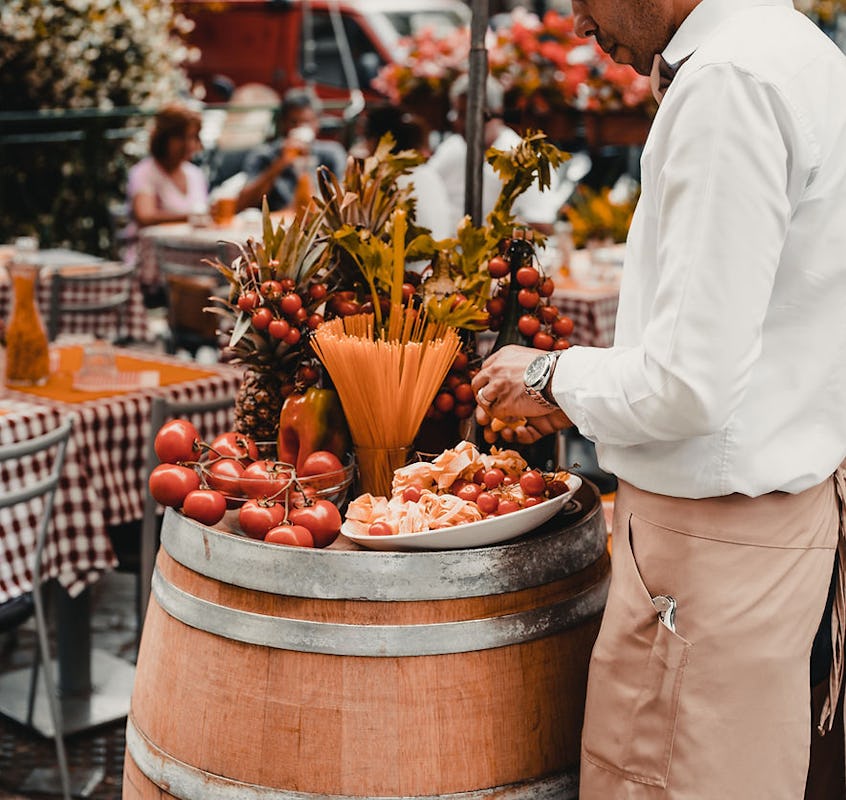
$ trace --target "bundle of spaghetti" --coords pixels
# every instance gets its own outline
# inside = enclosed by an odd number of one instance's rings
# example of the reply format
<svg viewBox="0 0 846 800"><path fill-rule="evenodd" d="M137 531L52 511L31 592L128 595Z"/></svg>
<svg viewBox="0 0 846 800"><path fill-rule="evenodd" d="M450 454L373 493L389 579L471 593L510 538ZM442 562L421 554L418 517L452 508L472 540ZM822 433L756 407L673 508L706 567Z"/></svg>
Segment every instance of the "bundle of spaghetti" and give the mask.
<svg viewBox="0 0 846 800"><path fill-rule="evenodd" d="M383 451L410 447L424 418L460 347L460 340L454 328L431 322L415 310L397 305L392 307L386 329L376 331L372 314L354 315L325 322L315 331L312 346L329 374L339 396L359 458L359 467L363 470L363 451ZM381 473L377 483L381 488L387 479L388 490L394 467L403 465L391 463L387 455L366 468Z"/></svg>

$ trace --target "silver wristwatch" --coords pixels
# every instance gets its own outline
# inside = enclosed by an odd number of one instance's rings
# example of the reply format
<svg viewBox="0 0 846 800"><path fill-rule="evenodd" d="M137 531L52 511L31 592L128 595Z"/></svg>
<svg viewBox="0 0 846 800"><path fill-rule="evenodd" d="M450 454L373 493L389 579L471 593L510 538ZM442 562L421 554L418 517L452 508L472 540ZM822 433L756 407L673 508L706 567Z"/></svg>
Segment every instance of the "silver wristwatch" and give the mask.
<svg viewBox="0 0 846 800"><path fill-rule="evenodd" d="M535 401L551 409L555 409L559 407L547 397L544 392L551 380L558 357L561 351L554 351L540 355L529 363L524 372L524 380L525 392Z"/></svg>

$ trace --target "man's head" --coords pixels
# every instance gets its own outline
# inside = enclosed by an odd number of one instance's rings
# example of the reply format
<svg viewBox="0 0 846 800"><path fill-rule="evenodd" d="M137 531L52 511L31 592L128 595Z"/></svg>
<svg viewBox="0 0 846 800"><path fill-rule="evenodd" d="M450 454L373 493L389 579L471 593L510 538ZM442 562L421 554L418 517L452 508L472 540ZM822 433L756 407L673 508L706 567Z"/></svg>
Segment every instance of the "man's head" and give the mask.
<svg viewBox="0 0 846 800"><path fill-rule="evenodd" d="M619 63L630 64L640 74L646 75L650 73L655 55L662 52L683 20L700 0L611 0L572 0L576 34L583 37L594 36L600 47Z"/></svg>
<svg viewBox="0 0 846 800"><path fill-rule="evenodd" d="M320 104L318 99L308 89L294 88L285 93L279 108L278 123L277 127L280 134L285 136L293 129L303 127L312 128L316 136L319 130L319 120Z"/></svg>

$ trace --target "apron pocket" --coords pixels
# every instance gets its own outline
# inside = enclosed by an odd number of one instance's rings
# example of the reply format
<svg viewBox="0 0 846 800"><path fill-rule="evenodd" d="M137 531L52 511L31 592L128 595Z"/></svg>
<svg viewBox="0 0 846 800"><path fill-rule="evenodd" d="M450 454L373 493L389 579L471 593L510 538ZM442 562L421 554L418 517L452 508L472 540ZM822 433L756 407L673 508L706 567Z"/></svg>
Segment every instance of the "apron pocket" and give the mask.
<svg viewBox="0 0 846 800"><path fill-rule="evenodd" d="M633 518L629 517L628 537L615 537L613 577L602 625L592 656L589 674L583 740L583 756L592 763L633 781L666 788L673 747L682 681L691 644L660 622L633 555L631 541Z"/></svg>

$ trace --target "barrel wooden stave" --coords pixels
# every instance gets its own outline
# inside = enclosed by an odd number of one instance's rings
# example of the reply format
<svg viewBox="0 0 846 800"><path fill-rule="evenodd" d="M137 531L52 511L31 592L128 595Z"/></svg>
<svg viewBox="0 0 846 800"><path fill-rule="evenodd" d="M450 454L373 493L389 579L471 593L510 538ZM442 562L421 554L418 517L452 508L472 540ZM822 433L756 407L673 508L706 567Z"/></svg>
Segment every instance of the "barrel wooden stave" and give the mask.
<svg viewBox="0 0 846 800"><path fill-rule="evenodd" d="M198 630L166 613L153 595L146 620L132 704L131 724L169 758L207 774L290 793L282 796L389 797L445 797L489 788L532 783L576 768L589 655L601 618L596 613L574 626L536 639L490 649L407 657L365 657L262 647ZM162 580L190 595L224 606L270 617L356 625L420 625L495 618L573 598L608 577L607 553L582 570L552 583L501 594L450 600L387 602L301 598L245 589L202 575L176 562L163 548L156 563ZM140 771L128 752L124 798L171 797ZM531 787L517 797L534 798Z"/></svg>

